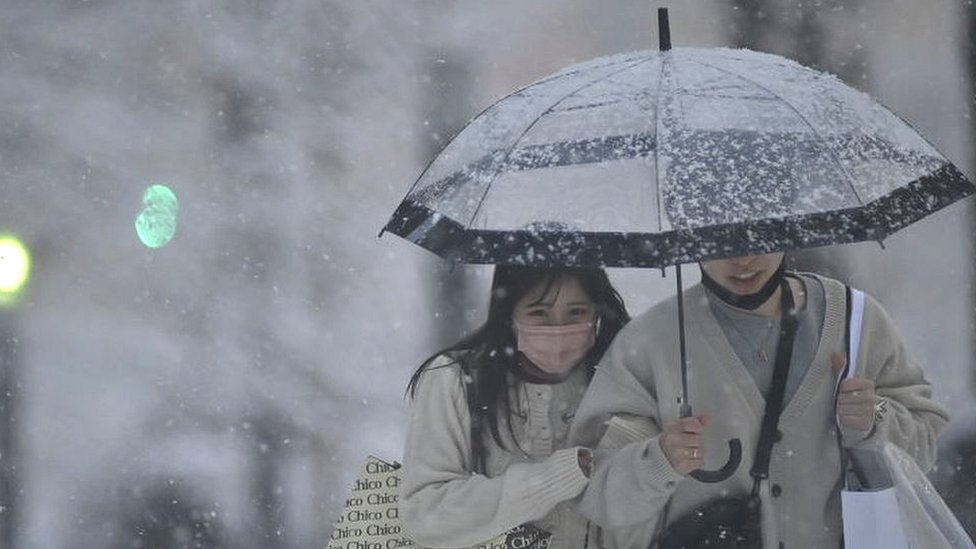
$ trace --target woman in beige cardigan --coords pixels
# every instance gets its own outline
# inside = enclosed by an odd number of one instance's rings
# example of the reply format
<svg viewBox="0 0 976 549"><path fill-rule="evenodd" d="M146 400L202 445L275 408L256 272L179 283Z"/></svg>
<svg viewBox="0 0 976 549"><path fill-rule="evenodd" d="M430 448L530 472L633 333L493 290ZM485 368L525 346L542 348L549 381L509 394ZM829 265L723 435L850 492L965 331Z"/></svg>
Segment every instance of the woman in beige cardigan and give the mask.
<svg viewBox="0 0 976 549"><path fill-rule="evenodd" d="M890 441L908 451L925 471L935 462L935 438L948 421L947 412L931 399L930 386L918 364L908 354L890 318L875 300L866 298L858 364L863 377L836 383L837 370L844 368L845 285L817 275L784 273L782 252L702 263L703 282L685 291L690 400L699 416L679 419L680 378L676 298L663 301L635 319L622 330L601 362L579 409L571 438L574 443L597 446L593 474L580 505L583 514L604 528L604 545L621 549L647 549L667 524L714 498L749 494L754 486L759 489L763 548L840 548L842 535L840 508L841 465L835 425L839 423L844 446ZM776 441L772 448L767 479L757 482L750 475L776 354L784 288L793 295L797 324ZM710 485L687 476L694 469L715 469L726 461L726 440L741 438L744 460L730 478Z"/></svg>
<svg viewBox="0 0 976 549"><path fill-rule="evenodd" d="M414 396L403 461L400 514L406 535L426 547L455 548L482 544L525 522L551 533L551 549L583 549L588 541L589 528L569 500L577 496L586 485L590 450L568 445L568 428L596 363L622 325L629 320L624 304L602 270L552 269L499 266L494 272L487 321L473 334L424 362L411 379L409 390Z"/></svg>

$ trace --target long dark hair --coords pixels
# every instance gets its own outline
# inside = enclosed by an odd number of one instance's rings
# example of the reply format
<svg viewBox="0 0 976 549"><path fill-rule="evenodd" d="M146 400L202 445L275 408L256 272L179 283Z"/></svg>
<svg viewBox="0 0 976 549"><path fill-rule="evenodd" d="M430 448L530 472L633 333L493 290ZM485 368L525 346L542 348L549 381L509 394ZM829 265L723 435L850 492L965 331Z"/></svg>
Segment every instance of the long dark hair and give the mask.
<svg viewBox="0 0 976 549"><path fill-rule="evenodd" d="M493 439L500 447L504 447L499 429L499 418L503 417L509 432L512 432L512 408L506 382L508 372L516 372L518 365L517 340L511 323L516 302L537 285L544 282L543 296L547 295L550 287L566 275L577 279L586 295L594 302L599 326L594 346L585 357L583 365L591 378L595 366L616 334L630 319L622 299L602 269L587 269L563 267L496 266L493 277L487 319L479 328L456 343L432 355L419 366L409 381L407 390L412 398L422 374L429 369L436 357L447 354L472 381L466 384L465 394L471 417L472 458L476 469L483 472L486 458L482 439L485 423Z"/></svg>

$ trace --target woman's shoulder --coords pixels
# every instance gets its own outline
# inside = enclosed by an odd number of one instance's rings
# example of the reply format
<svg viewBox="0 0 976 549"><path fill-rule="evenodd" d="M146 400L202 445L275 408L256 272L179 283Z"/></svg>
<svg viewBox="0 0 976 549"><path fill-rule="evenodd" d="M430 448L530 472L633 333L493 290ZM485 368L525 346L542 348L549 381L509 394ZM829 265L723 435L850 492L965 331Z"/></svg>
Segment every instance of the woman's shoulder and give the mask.
<svg viewBox="0 0 976 549"><path fill-rule="evenodd" d="M616 335L611 347L618 354L642 353L649 349L659 348L661 342L676 338L677 322L677 299L673 295L656 303L641 313L633 317Z"/></svg>
<svg viewBox="0 0 976 549"><path fill-rule="evenodd" d="M454 392L473 380L471 371L465 362L465 353L460 351L448 351L435 356L428 360L417 378L418 393L429 392L436 387L437 392Z"/></svg>
<svg viewBox="0 0 976 549"><path fill-rule="evenodd" d="M793 273L802 279L806 282L814 282L818 283L823 287L827 301L834 299L845 300L848 286L864 295L865 306L872 309L877 309L884 310L883 306L870 294L862 289L851 286L840 280L824 275L816 273L800 271Z"/></svg>
<svg viewBox="0 0 976 549"><path fill-rule="evenodd" d="M805 271L789 271L789 274L799 278L805 284L816 283L823 287L826 293L837 292L843 292L846 286L846 284L834 278L822 274Z"/></svg>
<svg viewBox="0 0 976 549"><path fill-rule="evenodd" d="M469 413L469 406L467 400L467 391L460 362L449 354L440 354L427 361L422 369L415 375L413 389L410 402L412 432L429 434L447 429L455 429L458 418L465 418Z"/></svg>
<svg viewBox="0 0 976 549"><path fill-rule="evenodd" d="M676 294L672 294L656 302L647 309L633 318L622 330L626 330L647 333L648 329L655 331L662 329L667 329L675 325L678 312L678 302ZM696 285L684 290L683 297L686 304L704 298L702 287Z"/></svg>
<svg viewBox="0 0 976 549"><path fill-rule="evenodd" d="M461 369L464 353L457 351L447 351L433 357L429 360L425 369L427 371L431 371L445 369Z"/></svg>

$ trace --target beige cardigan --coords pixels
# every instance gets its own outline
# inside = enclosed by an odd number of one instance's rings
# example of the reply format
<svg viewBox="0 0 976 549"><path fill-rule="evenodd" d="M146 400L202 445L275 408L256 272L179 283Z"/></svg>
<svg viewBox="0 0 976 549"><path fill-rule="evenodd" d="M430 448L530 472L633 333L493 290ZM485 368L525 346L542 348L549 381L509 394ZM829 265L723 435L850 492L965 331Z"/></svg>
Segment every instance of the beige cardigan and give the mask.
<svg viewBox="0 0 976 549"><path fill-rule="evenodd" d="M555 549L583 549L587 539L588 525L570 500L581 493L587 481L578 464L577 447L567 447L569 425L588 382L585 370L579 367L565 380L556 384L535 384L509 379L513 398L519 408L513 426L518 445L506 433L504 422L499 425L507 450L497 446L490 436L486 436L487 474L473 474L470 444L470 420L460 368L449 358L441 355L420 378L411 411L403 460L403 479L400 498L400 514L405 533L420 545L438 548L458 548L481 544L522 523L530 522L552 533L550 548Z"/></svg>
<svg viewBox="0 0 976 549"><path fill-rule="evenodd" d="M733 476L719 484L704 484L675 472L660 449L658 438L661 426L678 418L680 383L676 298L665 300L634 320L621 331L602 360L578 412L570 439L576 444L600 445L595 460L595 469L580 505L583 514L604 528L602 544L619 549L647 549L665 515L668 523L696 506L719 496L748 494L754 481L749 477L765 402L710 310L704 288L698 284L685 292L690 401L696 414L709 416L705 431L706 469L716 469L726 462L730 437L742 439L744 459ZM825 317L819 346L799 389L784 408L779 425L783 439L773 447L768 481L762 482L764 547L798 549L839 548L842 534L839 503L840 455L835 437L834 402L835 377L830 368L830 354L843 348L845 325L845 286L831 279L816 277L825 287ZM846 443L868 444L885 439L903 448L927 471L935 461L935 437L948 421L947 412L931 399L930 386L918 364L909 357L891 319L874 299L866 297L858 368L862 375L875 380L877 394L889 400L889 412L872 433L844 433ZM817 282L805 274L807 284Z"/></svg>

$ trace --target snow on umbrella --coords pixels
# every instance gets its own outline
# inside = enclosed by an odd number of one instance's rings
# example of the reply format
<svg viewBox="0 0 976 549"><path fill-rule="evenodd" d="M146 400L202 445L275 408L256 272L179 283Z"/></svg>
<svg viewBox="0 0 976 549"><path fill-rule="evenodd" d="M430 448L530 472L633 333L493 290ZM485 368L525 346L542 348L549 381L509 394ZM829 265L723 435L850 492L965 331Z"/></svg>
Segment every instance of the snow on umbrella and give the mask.
<svg viewBox="0 0 976 549"><path fill-rule="evenodd" d="M723 48L671 48L666 8L659 9L661 51L641 51L596 59L569 67L500 99L472 120L429 165L383 228L454 262L545 266L614 267L677 267L683 418L692 415L688 399L680 264L705 260L887 238L890 234L975 192L972 182L908 124L869 97L832 77L776 55ZM704 482L718 482L733 473L741 458L741 443L733 438L728 463L718 471L695 471L691 475Z"/></svg>
<svg viewBox="0 0 976 549"><path fill-rule="evenodd" d="M906 123L864 94L827 75L778 56L745 50L677 48L617 55L575 65L506 96L473 119L429 165L384 228L454 262L497 264L660 267L715 258L869 240L879 240L974 191L960 171Z"/></svg>

